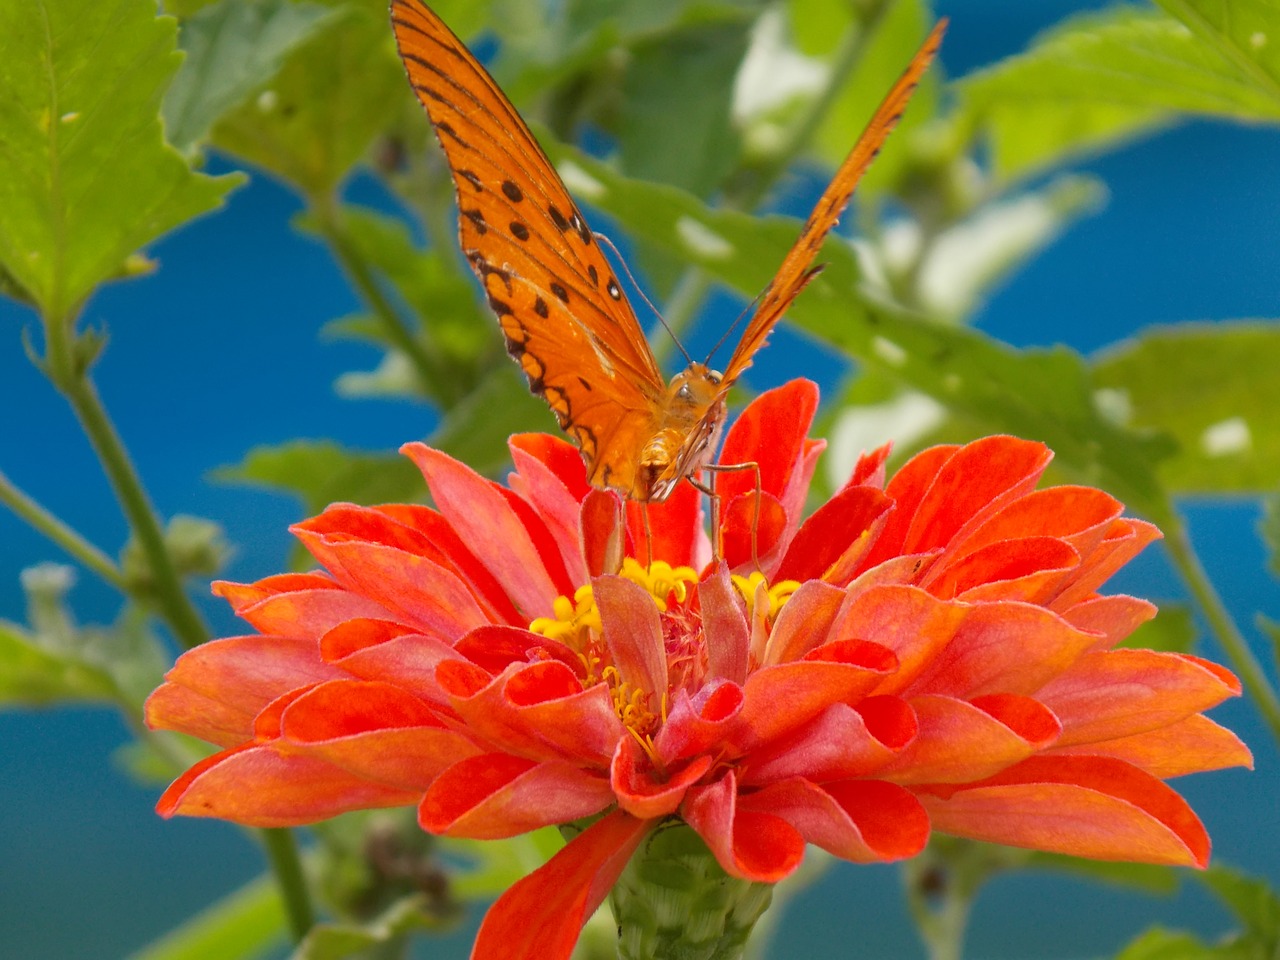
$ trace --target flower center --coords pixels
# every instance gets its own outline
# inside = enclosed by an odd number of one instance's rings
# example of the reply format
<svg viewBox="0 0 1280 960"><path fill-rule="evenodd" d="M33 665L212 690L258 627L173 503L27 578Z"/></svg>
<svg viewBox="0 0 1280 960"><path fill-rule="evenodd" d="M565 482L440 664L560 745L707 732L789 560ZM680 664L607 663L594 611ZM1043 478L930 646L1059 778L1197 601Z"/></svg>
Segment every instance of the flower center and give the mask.
<svg viewBox="0 0 1280 960"><path fill-rule="evenodd" d="M688 566L674 567L660 560L646 567L628 556L618 574L646 589L660 613L667 666L669 690L647 691L624 679L612 661L603 637L602 621L591 583L579 587L571 598L560 595L553 604L553 616L536 618L528 629L568 646L578 656L584 671L583 686L607 683L618 718L642 747L653 756L653 738L665 721L671 690L698 688L705 677L707 658L700 610L692 609L690 586L698 583L698 573ZM749 621L754 618L759 588L764 583L765 618L770 625L800 583L788 579L769 586L764 575L756 571L748 576L732 576L733 585L746 603Z"/></svg>

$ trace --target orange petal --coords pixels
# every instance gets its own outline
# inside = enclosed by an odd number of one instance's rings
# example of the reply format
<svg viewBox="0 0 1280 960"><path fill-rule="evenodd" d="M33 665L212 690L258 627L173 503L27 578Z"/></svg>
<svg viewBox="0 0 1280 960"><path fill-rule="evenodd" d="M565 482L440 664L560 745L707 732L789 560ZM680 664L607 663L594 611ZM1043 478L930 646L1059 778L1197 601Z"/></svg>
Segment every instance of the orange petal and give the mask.
<svg viewBox="0 0 1280 960"><path fill-rule="evenodd" d="M842 703L833 704L815 719L792 735L753 751L747 759L741 781L744 786L757 786L794 777L820 782L866 776L885 767L915 738L918 728L914 712L903 700L890 697L877 697L862 701L857 709Z"/></svg>
<svg viewBox="0 0 1280 960"><path fill-rule="evenodd" d="M182 654L166 676L166 683L152 694L145 707L146 722L154 729L175 729L227 747L242 741L251 733L254 717L269 703L293 689L347 676L343 671L320 660L315 642L263 636L250 636L211 641Z"/></svg>
<svg viewBox="0 0 1280 960"><path fill-rule="evenodd" d="M663 763L671 764L710 749L725 750L731 734L739 725L739 719L745 699L742 688L731 681L713 681L703 686L693 699L684 689L677 691L666 720L656 736L656 750Z"/></svg>
<svg viewBox="0 0 1280 960"><path fill-rule="evenodd" d="M599 812L614 801L608 780L561 761L539 763L506 754L492 753L463 759L440 774L428 790L419 807L419 825L432 834L480 839L494 839L515 836L544 826L564 823Z"/></svg>
<svg viewBox="0 0 1280 960"><path fill-rule="evenodd" d="M216 580L211 586L212 593L228 600L237 614L263 634L296 638L316 638L340 622L357 617L385 617L388 609L370 599L350 592L327 576L311 575L282 575L268 578L253 585L242 585Z"/></svg>
<svg viewBox="0 0 1280 960"><path fill-rule="evenodd" d="M620 808L641 819L649 819L665 816L676 811L690 786L702 777L712 765L712 757L705 755L698 757L677 770L666 769L659 775L648 755L632 737L624 737L619 742L611 768L611 783Z"/></svg>
<svg viewBox="0 0 1280 960"><path fill-rule="evenodd" d="M509 888L492 906L482 921L471 956L472 960L568 960L585 921L604 900L642 840L654 824L615 810L573 839L546 864Z"/></svg>
<svg viewBox="0 0 1280 960"><path fill-rule="evenodd" d="M658 608L649 592L637 584L620 576L606 575L592 580L593 596L600 612L604 639L608 647L611 661L625 682L657 699L667 690L667 660Z"/></svg>
<svg viewBox="0 0 1280 960"><path fill-rule="evenodd" d="M957 597L972 602L1006 599L1040 603L1056 594L1058 584L1067 576L1075 572L1080 562L1079 554L1066 541L1048 537L1029 537L1006 540L985 545L961 557L956 557L948 550L947 561L935 564L920 584L941 599Z"/></svg>
<svg viewBox="0 0 1280 960"><path fill-rule="evenodd" d="M1165 727L1127 737L1115 738L1104 742L1057 748L1048 751L1050 755L1069 754L1100 755L1122 760L1162 780L1193 773L1242 766L1253 769L1252 753L1235 734L1202 715L1197 714Z"/></svg>
<svg viewBox="0 0 1280 960"><path fill-rule="evenodd" d="M587 570L591 576L616 573L621 567L626 546L626 535L623 506L618 496L611 491L592 489L582 501L580 523L582 548Z"/></svg>
<svg viewBox="0 0 1280 960"><path fill-rule="evenodd" d="M411 443L402 447L400 451L410 457L423 473L436 504L473 554L495 575L527 622L537 617L551 614L553 602L559 593L546 571L543 561L529 533L498 488L462 463L421 443Z"/></svg>
<svg viewBox="0 0 1280 960"><path fill-rule="evenodd" d="M1063 733L1059 742L1061 746L1105 741L1163 727L1212 707L1241 692L1239 681L1226 669L1197 657L1138 649L1120 649L1087 654L1035 694L1062 720Z"/></svg>
<svg viewBox="0 0 1280 960"><path fill-rule="evenodd" d="M523 446L540 435L525 434L508 440L517 473L510 476L511 487L533 506L553 537L569 581L576 584L584 583L589 575L580 548L579 530L582 493L577 495L542 457L548 452L542 448L530 453ZM562 446L568 446L578 464L582 466L581 457L569 445L559 441Z"/></svg>
<svg viewBox="0 0 1280 960"><path fill-rule="evenodd" d="M978 698L973 703L947 696L928 695L911 698L910 704L919 720L919 736L877 776L896 783L962 783L984 779L1031 756L1056 740L1061 729L1053 713L1034 699L1005 694Z"/></svg>
<svg viewBox="0 0 1280 960"><path fill-rule="evenodd" d="M437 681L437 668L441 663L464 660L445 640L413 633L391 638L348 654L337 663L347 674L369 680L386 680L437 706L448 704L448 698Z"/></svg>
<svg viewBox="0 0 1280 960"><path fill-rule="evenodd" d="M1007 505L961 541L954 541L948 546L952 550L968 553L987 545L1010 539L1043 536L1063 539L1083 555L1089 553L1103 537L1111 522L1123 513L1123 504L1099 489L1084 486L1064 485L1031 492Z"/></svg>
<svg viewBox="0 0 1280 960"><path fill-rule="evenodd" d="M918 794L936 829L950 834L1009 845L1098 859L1205 867L1209 861L1210 843L1201 823L1182 798L1157 779L1121 761L1101 757L1045 756L1028 760L982 783L950 791Z"/></svg>
<svg viewBox="0 0 1280 960"><path fill-rule="evenodd" d="M737 811L737 789L734 771L730 770L715 783L689 789L681 809L682 817L703 839L724 870L730 875L756 882L777 882L794 871L803 858L805 840L793 826L777 815L749 810Z"/></svg>
<svg viewBox="0 0 1280 960"><path fill-rule="evenodd" d="M1125 595L1097 596L1067 606L1056 600L1049 607L1079 629L1101 635L1092 649L1109 649L1125 639L1140 626L1154 617L1158 611L1155 605L1145 600Z"/></svg>
<svg viewBox="0 0 1280 960"><path fill-rule="evenodd" d="M549 434L532 432L512 435L507 443L515 455L516 450L535 459L549 470L565 487L575 501L581 502L592 488L587 479L585 464L578 449L563 438Z"/></svg>
<svg viewBox="0 0 1280 960"><path fill-rule="evenodd" d="M699 544L707 539L704 531L700 492L689 483L679 483L664 502L644 502L626 501L626 524L632 547L631 555L642 558L649 557L666 562L673 566L698 566ZM644 513L648 514L647 532L652 538L651 544L645 545L646 526Z"/></svg>
<svg viewBox="0 0 1280 960"><path fill-rule="evenodd" d="M900 585L877 585L855 595L834 630L835 636L860 638L877 643L893 651L898 659L898 670L876 690L880 693L898 693L942 653L970 612L964 605L939 600L917 587Z"/></svg>
<svg viewBox="0 0 1280 960"><path fill-rule="evenodd" d="M840 491L805 520L790 543L777 573L777 579L791 579L803 582L810 580L823 579L838 586L844 586L849 582L874 543L893 506L893 502L883 491L867 486L849 486Z"/></svg>
<svg viewBox="0 0 1280 960"><path fill-rule="evenodd" d="M782 386L762 393L749 403L727 432L719 460L721 464L759 463L761 489L784 501L794 472L806 453L806 437L818 404L818 387L808 380L795 379ZM755 478L753 470L719 472L716 478L716 493L727 502L740 495L754 493Z"/></svg>
<svg viewBox="0 0 1280 960"><path fill-rule="evenodd" d="M781 550L788 525L788 516L784 507L774 495L762 491L758 499L753 488L749 493L736 496L730 500L721 500L721 555L733 570L746 565L752 571L758 568L767 570L781 560Z"/></svg>
<svg viewBox="0 0 1280 960"><path fill-rule="evenodd" d="M876 780L850 780L818 786L800 777L773 784L739 799L739 810L754 810L778 817L794 827L805 839L845 859L858 863L887 862L914 856L922 850L929 837L930 828L928 816L918 800L902 787Z"/></svg>
<svg viewBox="0 0 1280 960"><path fill-rule="evenodd" d="M777 617L767 643L762 665L767 666L801 659L814 649L833 639L831 629L846 597L844 590L818 580L812 580L802 584L789 598Z"/></svg>
<svg viewBox="0 0 1280 960"><path fill-rule="evenodd" d="M743 607L732 584L727 565L721 560L710 575L698 585L698 595L703 617L703 629L708 661L708 680L725 679L739 685L745 682L749 665L748 649L750 637Z"/></svg>
<svg viewBox="0 0 1280 960"><path fill-rule="evenodd" d="M176 815L215 817L254 827L294 826L316 822L353 810L416 804L421 791L408 791L357 777L319 758L303 754L282 752L276 745L247 744L202 760L177 779L164 793L157 804L157 812L166 817Z"/></svg>

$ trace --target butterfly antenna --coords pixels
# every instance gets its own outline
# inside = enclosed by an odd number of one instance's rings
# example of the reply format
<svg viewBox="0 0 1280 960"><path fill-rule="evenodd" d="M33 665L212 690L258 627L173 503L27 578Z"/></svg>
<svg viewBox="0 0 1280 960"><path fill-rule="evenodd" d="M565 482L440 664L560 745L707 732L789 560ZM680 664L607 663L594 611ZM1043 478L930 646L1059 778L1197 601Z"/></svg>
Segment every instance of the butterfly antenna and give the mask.
<svg viewBox="0 0 1280 960"><path fill-rule="evenodd" d="M684 357L687 364L693 364L692 359L683 346L658 309L647 296L630 270L625 260L611 240L602 233L592 231L593 236L612 251L616 262L620 264L632 287L646 304L672 339L676 347Z"/></svg>

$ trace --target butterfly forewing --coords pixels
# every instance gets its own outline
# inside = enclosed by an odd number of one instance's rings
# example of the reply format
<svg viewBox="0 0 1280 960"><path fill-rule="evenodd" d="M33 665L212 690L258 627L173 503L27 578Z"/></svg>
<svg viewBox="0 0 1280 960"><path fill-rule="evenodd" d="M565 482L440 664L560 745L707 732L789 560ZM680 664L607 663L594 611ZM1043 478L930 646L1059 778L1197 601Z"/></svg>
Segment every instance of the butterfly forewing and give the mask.
<svg viewBox="0 0 1280 960"><path fill-rule="evenodd" d="M461 247L484 284L511 351L520 361L535 391L543 394L567 430L580 413L592 412L582 427L600 436L618 425L608 421L654 405L665 385L641 328L604 254L546 155L492 78L448 27L419 0L393 0L392 19L399 49L414 89L426 109L449 164L457 192ZM543 391L552 382L547 373L562 380L571 373L576 387L562 382L560 399ZM585 389L596 393L590 403L572 404L572 398ZM511 281L518 278L527 296L507 296ZM582 349L581 331L593 331L592 349ZM567 361L571 364L564 372L556 364Z"/></svg>
<svg viewBox="0 0 1280 960"><path fill-rule="evenodd" d="M754 355L764 344L770 332L797 296L815 275L812 263L831 229L836 225L859 181L896 125L921 78L936 55L946 26L946 19L938 22L907 68L879 106L858 141L844 161L806 221L801 233L785 258L776 276L766 289L724 372L723 383L730 386L751 363Z"/></svg>

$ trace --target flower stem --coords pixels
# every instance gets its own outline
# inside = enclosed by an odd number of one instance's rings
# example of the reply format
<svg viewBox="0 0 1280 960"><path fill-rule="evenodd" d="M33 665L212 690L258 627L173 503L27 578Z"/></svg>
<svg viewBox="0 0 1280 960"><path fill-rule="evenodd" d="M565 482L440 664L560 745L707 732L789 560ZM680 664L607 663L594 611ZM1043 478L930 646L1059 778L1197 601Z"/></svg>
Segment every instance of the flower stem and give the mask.
<svg viewBox="0 0 1280 960"><path fill-rule="evenodd" d="M1280 698L1206 573L1191 543L1185 523L1177 513L1170 510L1165 528L1167 549L1174 565L1178 569L1210 627L1240 677L1244 687L1267 723L1274 739L1280 742Z"/></svg>
<svg viewBox="0 0 1280 960"><path fill-rule="evenodd" d="M209 634L191 599L186 595L164 539L162 526L122 441L107 413L88 373L87 365L71 357L74 342L53 334L57 321L45 326L50 331L46 372L55 386L69 402L98 457L132 530L147 559L154 582L154 597L177 640L187 649L207 641Z"/></svg>
<svg viewBox="0 0 1280 960"><path fill-rule="evenodd" d="M394 347L406 356L412 364L424 391L440 378L437 366L424 347L405 323L377 282L373 273L345 232L331 202L318 202L314 209L321 231L347 275L380 324L384 334Z"/></svg>
<svg viewBox="0 0 1280 960"><path fill-rule="evenodd" d="M7 506L15 514L109 583L122 591L126 589L125 580L120 570L105 553L16 486L4 473L0 471L0 502Z"/></svg>
<svg viewBox="0 0 1280 960"><path fill-rule="evenodd" d="M295 942L300 942L314 924L315 920L293 832L282 828L272 828L259 831L282 898L292 934Z"/></svg>

